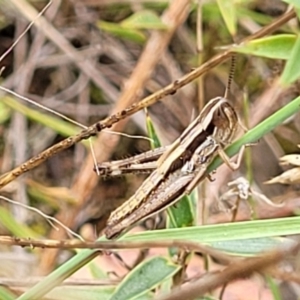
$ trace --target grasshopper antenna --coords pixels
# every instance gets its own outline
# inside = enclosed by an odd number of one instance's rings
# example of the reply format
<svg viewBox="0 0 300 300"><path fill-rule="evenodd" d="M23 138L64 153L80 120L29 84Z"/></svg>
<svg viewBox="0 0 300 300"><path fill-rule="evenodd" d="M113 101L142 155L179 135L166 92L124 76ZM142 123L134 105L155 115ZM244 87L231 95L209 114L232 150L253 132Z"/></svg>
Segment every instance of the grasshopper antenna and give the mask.
<svg viewBox="0 0 300 300"><path fill-rule="evenodd" d="M227 86L225 91L224 98L227 99L228 97L229 92L231 87L231 84L233 80L235 71L236 63L236 55L232 55L231 58L231 64L228 80Z"/></svg>

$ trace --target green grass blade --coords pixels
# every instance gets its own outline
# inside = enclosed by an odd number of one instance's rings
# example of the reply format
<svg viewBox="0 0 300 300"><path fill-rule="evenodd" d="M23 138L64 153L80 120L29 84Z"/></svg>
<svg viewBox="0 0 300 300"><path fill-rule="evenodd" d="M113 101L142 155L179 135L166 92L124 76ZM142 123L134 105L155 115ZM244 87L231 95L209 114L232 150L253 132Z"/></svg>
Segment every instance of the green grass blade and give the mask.
<svg viewBox="0 0 300 300"><path fill-rule="evenodd" d="M110 300L119 300L140 299L140 295L141 296L149 292L153 289L159 284L163 281L173 276L181 267L173 263L168 259L164 257L154 257L140 264L130 272L128 274L118 286Z"/></svg>
<svg viewBox="0 0 300 300"><path fill-rule="evenodd" d="M24 224L18 223L15 218L6 208L2 207L0 207L0 224L3 226L11 233L15 236L26 238L30 237L33 238L39 238L39 235Z"/></svg>
<svg viewBox="0 0 300 300"><path fill-rule="evenodd" d="M176 204L172 206L168 209L169 223L169 228L175 228L192 226L195 224L194 219L193 205L190 196L183 196Z"/></svg>
<svg viewBox="0 0 300 300"><path fill-rule="evenodd" d="M16 298L16 296L10 291L3 286L4 287L0 287L0 299L11 300L17 299Z"/></svg>
<svg viewBox="0 0 300 300"><path fill-rule="evenodd" d="M156 11L148 10L142 10L137 12L136 12L121 22L121 26L127 29L145 29L149 30L153 29L158 30L164 30L168 29L168 27L155 12Z"/></svg>
<svg viewBox="0 0 300 300"><path fill-rule="evenodd" d="M288 85L292 83L299 78L300 74L300 61L299 57L300 49L300 34L299 34L293 47L289 58L286 64L283 72L280 79L282 84L284 85Z"/></svg>
<svg viewBox="0 0 300 300"><path fill-rule="evenodd" d="M157 230L149 231L136 234L127 235L122 238L122 241L137 241L141 242L146 241L151 241L178 240L182 239L192 241L198 243L213 243L237 240L253 239L269 237L274 237L286 235L300 234L300 217L289 217L287 218L249 221L232 223L210 225L171 229Z"/></svg>
<svg viewBox="0 0 300 300"><path fill-rule="evenodd" d="M160 141L157 135L155 128L151 119L148 113L147 109L145 109L146 113L146 126L148 134L148 135L151 139L150 144L152 149L154 149L162 146Z"/></svg>
<svg viewBox="0 0 300 300"><path fill-rule="evenodd" d="M52 116L44 113L42 113L35 109L29 107L21 103L15 99L9 96L1 97L1 102L10 108L21 113L30 119L47 127L52 129L59 134L66 137L71 136L77 134L79 130L78 126L71 124L67 121L65 121L57 117ZM88 141L83 142L86 146L90 146L89 145Z"/></svg>
<svg viewBox="0 0 300 300"><path fill-rule="evenodd" d="M282 300L281 295L280 289L279 286L272 277L267 275L268 276L265 276L267 283L272 293L273 299L274 300Z"/></svg>
<svg viewBox="0 0 300 300"><path fill-rule="evenodd" d="M97 27L101 30L105 31L117 37L119 37L123 39L135 42L139 44L143 44L146 40L146 36L141 30L129 28L126 28L119 24L103 21L98 21L97 23Z"/></svg>
<svg viewBox="0 0 300 300"><path fill-rule="evenodd" d="M229 0L217 0L217 3L219 7L220 11L225 22L227 28L231 35L232 36L234 37L236 34L236 10L235 5L236 5L235 1Z"/></svg>
<svg viewBox="0 0 300 300"><path fill-rule="evenodd" d="M30 119L34 121L44 125L52 129L58 133L64 136L75 135L78 131L78 127L60 119L56 117L47 115L38 111L23 104L11 97L7 96L1 99L2 104L3 103L9 107L21 113Z"/></svg>
<svg viewBox="0 0 300 300"><path fill-rule="evenodd" d="M4 123L10 118L11 114L11 109L4 104L5 103L0 102L0 124L3 124Z"/></svg>
<svg viewBox="0 0 300 300"><path fill-rule="evenodd" d="M49 293L49 298L46 299L57 300L67 299L78 300L86 299L91 300L106 300L110 299L111 296L115 288L111 287L98 287L92 286L88 287L88 286L84 287L68 286L64 286L62 287L58 287Z"/></svg>
<svg viewBox="0 0 300 300"><path fill-rule="evenodd" d="M265 37L258 39L253 40L243 43L239 45L235 45L231 47L232 51L240 53L248 54L263 57L274 59L282 59L286 60L290 58L294 46L297 38L297 36L293 34L277 34L279 35Z"/></svg>
<svg viewBox="0 0 300 300"><path fill-rule="evenodd" d="M61 266L46 277L33 287L20 296L18 299L21 300L27 299L28 300L36 299L40 299L46 294L78 270L99 255L99 252L95 250L86 250L80 252L71 259L66 263Z"/></svg>

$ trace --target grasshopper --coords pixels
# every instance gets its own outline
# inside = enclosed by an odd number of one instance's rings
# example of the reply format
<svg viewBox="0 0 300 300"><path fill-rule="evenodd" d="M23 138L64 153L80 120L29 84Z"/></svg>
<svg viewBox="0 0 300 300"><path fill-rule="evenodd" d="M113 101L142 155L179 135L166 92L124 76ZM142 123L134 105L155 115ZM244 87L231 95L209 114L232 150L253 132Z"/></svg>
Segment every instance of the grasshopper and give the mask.
<svg viewBox="0 0 300 300"><path fill-rule="evenodd" d="M117 209L111 213L104 231L107 238L111 239L117 236L129 227L145 218L155 214L173 204L182 196L190 194L193 189L207 176L206 171L209 164L218 153L224 161L231 169L235 170L239 166L244 150L244 146L241 149L236 163L230 161L223 149L231 142L239 124L237 115L233 107L228 100L222 97L218 97L209 101L205 106L197 118L188 126L178 139L169 146L156 149L125 160L99 164L97 166L100 173L103 174L117 175L126 172L133 172L134 170L152 172L133 196ZM150 160L158 159L154 161Z"/></svg>
<svg viewBox="0 0 300 300"><path fill-rule="evenodd" d="M230 140L233 138L227 135L231 132L233 136L236 129L233 129L231 124L237 124L237 117L235 111L231 118L229 111L228 116L232 119L224 122L224 118L221 114L221 109L219 113L220 116L214 116L215 109L219 110L220 101L224 100L228 103L222 102L225 110L234 110L227 100L221 97L217 97L209 101L197 118L190 124L178 139L169 146L157 148L126 159L100 163L95 168L101 176L115 176L128 173L149 173L163 165L162 173L166 173L173 168L172 167L176 169L176 164L182 165L183 161L188 159L191 154L199 143L203 142L205 138L205 134L200 134L205 131L207 136L213 133L214 127L210 127L213 115L215 123L218 123L218 127L222 126L224 127L222 137L218 137L218 139L222 144L222 139L226 140ZM223 117L223 125L221 125L222 119ZM182 160L180 164L179 158ZM230 108L225 108L226 105Z"/></svg>

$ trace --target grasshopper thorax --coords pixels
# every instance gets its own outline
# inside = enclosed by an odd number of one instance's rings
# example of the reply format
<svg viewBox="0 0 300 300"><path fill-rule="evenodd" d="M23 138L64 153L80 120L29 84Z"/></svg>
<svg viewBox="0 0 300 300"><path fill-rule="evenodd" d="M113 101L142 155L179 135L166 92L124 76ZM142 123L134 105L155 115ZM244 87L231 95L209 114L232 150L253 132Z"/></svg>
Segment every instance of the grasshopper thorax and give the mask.
<svg viewBox="0 0 300 300"><path fill-rule="evenodd" d="M216 141L223 145L230 143L237 129L238 123L238 117L233 107L228 100L222 97L216 97L209 102L206 106L203 111L203 116L205 116L203 122L207 128L212 128L212 135ZM207 109L207 114L204 113L205 109Z"/></svg>

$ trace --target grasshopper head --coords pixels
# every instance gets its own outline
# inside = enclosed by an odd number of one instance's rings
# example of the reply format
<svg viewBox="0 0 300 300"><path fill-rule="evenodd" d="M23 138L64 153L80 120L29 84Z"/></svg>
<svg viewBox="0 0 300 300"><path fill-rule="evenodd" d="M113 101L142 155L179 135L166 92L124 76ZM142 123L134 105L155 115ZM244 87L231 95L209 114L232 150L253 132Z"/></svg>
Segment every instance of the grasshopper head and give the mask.
<svg viewBox="0 0 300 300"><path fill-rule="evenodd" d="M227 99L219 97L219 101L214 110L213 113L211 122L214 127L213 137L220 143L223 145L226 145L231 142L236 132L238 125L238 117L236 111Z"/></svg>
<svg viewBox="0 0 300 300"><path fill-rule="evenodd" d="M230 143L237 129L238 125L238 117L233 107L228 100L222 97L216 97L208 102L201 112L200 117L200 122L202 125L204 130L210 133L214 138L217 141L224 146Z"/></svg>

